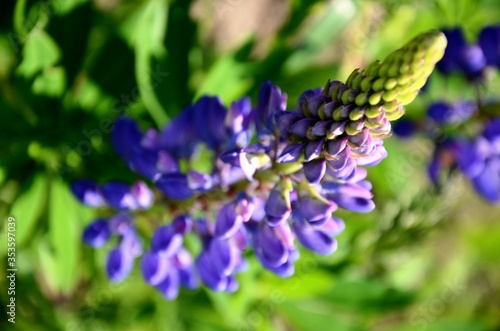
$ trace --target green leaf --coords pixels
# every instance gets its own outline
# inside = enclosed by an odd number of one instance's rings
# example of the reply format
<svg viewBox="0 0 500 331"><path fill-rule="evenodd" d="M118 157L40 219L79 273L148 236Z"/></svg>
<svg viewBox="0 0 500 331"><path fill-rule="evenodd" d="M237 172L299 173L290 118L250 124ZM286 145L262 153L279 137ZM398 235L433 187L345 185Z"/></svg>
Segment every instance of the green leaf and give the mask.
<svg viewBox="0 0 500 331"><path fill-rule="evenodd" d="M79 207L70 192L68 187L62 182L58 180L53 180L51 187L51 191L49 207L49 236L51 244L54 250L54 256L56 261L57 267L58 286L60 291L64 293L70 293L76 283L79 258L80 237L81 229L81 216L78 212Z"/></svg>
<svg viewBox="0 0 500 331"><path fill-rule="evenodd" d="M43 211L43 207L45 206L47 194L47 179L45 174L39 174L34 177L31 186L16 199L13 204L10 211L10 216L14 217L16 221L16 229L15 233L16 237L16 245L20 247L25 245L32 234L34 228ZM0 245L0 256L6 253L6 245ZM6 242L3 239L2 242ZM5 234L5 231L2 236Z"/></svg>
<svg viewBox="0 0 500 331"><path fill-rule="evenodd" d="M135 47L140 46L139 51L158 57L160 57L164 55L166 51L163 46L163 42L166 32L168 12L168 5L166 1L160 0L153 0L144 3L121 27L121 34L131 47Z"/></svg>
<svg viewBox="0 0 500 331"><path fill-rule="evenodd" d="M251 79L244 77L248 70L248 65L237 62L232 55L227 55L220 58L212 66L203 80L196 94L196 99L205 94L219 95L226 104L240 97L243 93L249 89L253 82Z"/></svg>
<svg viewBox="0 0 500 331"><path fill-rule="evenodd" d="M157 124L161 126L167 121L168 117L165 110L156 95L153 91L168 73L162 73L160 68L152 68L152 58L158 59L164 56L166 52L163 42L167 28L168 5L165 1L159 0L154 0L145 3L136 13L125 22L122 27L122 35L134 49L136 57L135 64L135 72L139 93L144 104Z"/></svg>
<svg viewBox="0 0 500 331"><path fill-rule="evenodd" d="M59 270L56 259L54 255L51 251L50 243L47 236L42 237L44 238L40 238L35 252L37 256L40 268L48 287L54 292L58 289L59 277Z"/></svg>
<svg viewBox="0 0 500 331"><path fill-rule="evenodd" d="M54 65L61 58L61 53L58 46L52 38L48 34L41 30L34 30L29 36L23 50L23 60L18 68L18 72L28 78L33 76L38 72L46 68Z"/></svg>
<svg viewBox="0 0 500 331"><path fill-rule="evenodd" d="M203 173L208 173L206 174L212 173L214 167L213 162L215 156L213 151L209 149L206 145L201 144L197 147L196 151L190 160L190 164L189 169L191 169Z"/></svg>
<svg viewBox="0 0 500 331"><path fill-rule="evenodd" d="M266 293L272 293L272 291L279 291L280 295L288 299L301 299L314 297L320 294L324 293L332 288L334 284L334 277L330 274L323 272L314 264L314 267L309 269L300 270L292 277L283 279L270 275L271 279L264 283Z"/></svg>
<svg viewBox="0 0 500 331"><path fill-rule="evenodd" d="M317 12L320 13L313 23L303 29L300 33L302 37L300 49L296 50L285 63L285 70L290 73L297 73L313 63L320 52L337 39L345 26L349 23L356 12L356 8L354 4L351 0L342 0L331 3L324 3Z"/></svg>
<svg viewBox="0 0 500 331"><path fill-rule="evenodd" d="M13 47L9 42L8 37L4 36L5 35L0 35L0 79L7 79L11 71L16 63L16 60Z"/></svg>
<svg viewBox="0 0 500 331"><path fill-rule="evenodd" d="M25 28L25 16L26 6L27 0L17 0L15 6L13 18L14 28L17 33L23 35L27 32Z"/></svg>
<svg viewBox="0 0 500 331"><path fill-rule="evenodd" d="M84 3L86 3L90 1L88 0L59 0L57 1L53 1L57 4L55 4L55 8L59 14L66 14L70 12L76 7Z"/></svg>
<svg viewBox="0 0 500 331"><path fill-rule="evenodd" d="M404 307L404 305L409 303L413 298L412 294L400 291L396 289L386 286L379 280L373 280L365 279L357 281L339 279L331 291L323 295L330 302L337 303L347 307L354 307L358 309L381 311Z"/></svg>
<svg viewBox="0 0 500 331"><path fill-rule="evenodd" d="M341 331L352 331L363 330L362 328L342 320L336 316L333 316L334 312L326 309L321 304L309 302L301 302L303 301L295 303L286 303L277 306L278 310L289 322L289 324L294 326L294 330L302 330L306 331L313 330L326 330L325 326L334 326L330 330Z"/></svg>
<svg viewBox="0 0 500 331"><path fill-rule="evenodd" d="M53 67L51 68L46 68L41 75L37 76L34 81L32 88L34 93L40 95L44 95L52 97L57 97L61 96L64 92L66 87L66 77L64 68L60 67Z"/></svg>

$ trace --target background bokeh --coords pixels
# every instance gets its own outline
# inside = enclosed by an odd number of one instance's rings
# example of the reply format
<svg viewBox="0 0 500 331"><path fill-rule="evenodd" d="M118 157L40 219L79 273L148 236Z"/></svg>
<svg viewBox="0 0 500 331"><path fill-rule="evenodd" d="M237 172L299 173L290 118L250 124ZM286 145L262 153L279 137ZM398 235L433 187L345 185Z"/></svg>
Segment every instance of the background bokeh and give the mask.
<svg viewBox="0 0 500 331"><path fill-rule="evenodd" d="M345 79L351 71L398 48L416 34L431 28L461 26L472 40L484 25L500 22L500 4L495 0L430 1L280 0L140 0L19 0L0 3L0 48L0 303L5 310L7 302L6 228L8 216L15 216L17 253L16 324L8 323L4 314L0 321L0 330L378 330L461 331L500 330L500 207L486 204L461 176L452 176L440 190L433 189L426 172L433 145L429 138L386 139L389 156L379 165L369 170L377 207L374 212L364 215L341 213L347 228L338 238L339 250L331 256L321 258L304 250L293 277L283 280L266 271L251 257L249 271L239 275L240 289L236 294L222 294L202 289L192 292L183 290L177 300L170 302L142 281L138 268L121 284L110 284L104 272L105 249L95 251L81 243L81 229L95 217L94 211L79 204L69 191L69 183L78 178L131 181L134 176L111 148L109 134L113 119L123 110L142 125L162 127L169 119L202 94L217 94L227 103L246 94L255 99L261 81L271 80L288 94L289 105L293 105L303 90L322 86L328 78ZM446 78L435 72L427 88L407 110L407 117L421 118L430 102L441 99L473 98L478 91L459 75ZM500 97L500 75L494 71L481 91L486 98Z"/></svg>

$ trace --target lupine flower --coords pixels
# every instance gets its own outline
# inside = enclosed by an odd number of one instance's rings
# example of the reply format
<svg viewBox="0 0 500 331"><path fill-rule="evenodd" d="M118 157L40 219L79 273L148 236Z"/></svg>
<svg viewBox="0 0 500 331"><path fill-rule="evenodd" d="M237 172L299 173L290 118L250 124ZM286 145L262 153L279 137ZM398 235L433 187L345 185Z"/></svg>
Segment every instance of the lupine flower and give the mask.
<svg viewBox="0 0 500 331"><path fill-rule="evenodd" d="M481 47L486 58L487 64L496 68L500 69L500 25L496 25L494 26L488 26L482 29L479 36L478 40Z"/></svg>
<svg viewBox="0 0 500 331"><path fill-rule="evenodd" d="M392 130L394 134L401 138L407 138L411 137L415 133L417 129L417 125L414 120L406 118L402 118L398 120L392 125Z"/></svg>
<svg viewBox="0 0 500 331"><path fill-rule="evenodd" d="M99 186L92 182L87 180L73 182L72 189L76 197L83 203L92 207L108 206L121 212L108 218L100 218L90 223L84 230L82 240L91 247L100 247L107 243L112 235L119 237L119 244L109 252L108 257L106 270L111 281L117 282L123 280L129 274L132 269L135 259L142 254L142 244L135 231L131 217L128 213L136 210L147 209L153 204L153 193L144 182L137 182L131 186L124 183L116 182L112 182ZM98 205L95 201L99 201Z"/></svg>
<svg viewBox="0 0 500 331"><path fill-rule="evenodd" d="M458 164L462 172L471 180L474 187L480 195L490 202L495 203L500 202L500 118L495 118L487 123L482 134L473 140L465 142L461 145L461 149L458 158Z"/></svg>
<svg viewBox="0 0 500 331"><path fill-rule="evenodd" d="M153 236L151 246L151 250L143 256L141 264L141 270L144 278L149 284L153 286L167 299L173 299L177 297L181 285L189 289L194 289L198 287L198 280L194 272L194 264L191 255L183 246L183 235L191 231L192 221L190 217L185 215L180 215L174 219L170 225L166 225L158 228Z"/></svg>
<svg viewBox="0 0 500 331"><path fill-rule="evenodd" d="M484 126L482 134L472 138L465 138L460 130L451 130L441 139L435 141L434 151L428 167L429 176L434 185L439 186L453 171L458 170L469 179L476 190L482 197L491 203L500 203L500 119L496 118L486 119L486 124L478 123ZM427 113L431 123L430 128L444 130L447 126L452 129L456 128L484 109L478 109L476 102L459 100L451 104L446 102L440 101L431 104Z"/></svg>
<svg viewBox="0 0 500 331"><path fill-rule="evenodd" d="M329 81L323 89L306 91L301 97L295 110L291 112L280 112L276 114L276 121L282 135L291 142L282 152L279 161L284 162L303 162L307 179L312 183L318 183L325 173L340 180L346 180L355 175L357 165L373 165L381 161L387 154L380 139L390 135L391 128L390 121L400 118L404 113L404 106L413 100L425 83L435 64L441 58L446 41L441 35L433 32L421 35L410 42L404 47L392 53L382 62L376 61L363 71L356 70L352 73L345 84L339 81ZM416 70L422 74L415 76Z"/></svg>
<svg viewBox="0 0 500 331"><path fill-rule="evenodd" d="M375 208L365 166L375 165L388 155L381 140L391 134L390 121L399 118L404 112L404 106L413 100L443 53L446 42L442 33L432 31L413 39L409 44L388 56L383 62L377 61L364 70L355 70L346 83L330 80L324 88L304 92L295 108L287 111L286 95L269 81L262 84L257 106L252 109L249 98L239 99L226 108L218 97L204 96L186 108L159 132L151 128L143 133L132 119L118 118L112 137L113 146L133 171L147 178L167 199L155 194L142 181L130 187L122 183L112 182L100 186L88 181L75 183L72 189L79 200L93 207L110 207L120 212L109 218L99 218L84 230L83 240L92 247L101 247L113 236L119 236L118 245L109 253L106 269L111 281L120 281L128 275L136 257L143 253L142 242L135 228L134 213L146 213L155 198L162 198L160 205L173 217L171 222L156 227L148 249L141 259L141 269L144 280L169 300L177 297L180 287L195 289L200 281L214 291L235 292L238 287L237 274L247 267L243 252L251 249L265 268L280 277L288 277L294 274L294 262L300 257L296 243L318 254L329 255L337 248L336 236L343 232L344 222L332 214L339 208L367 213ZM194 258L184 245L184 236L188 233L196 234L201 244L201 252ZM208 150L210 170L204 174L193 167L201 150ZM204 219L193 219L201 209L204 213Z"/></svg>
<svg viewBox="0 0 500 331"><path fill-rule="evenodd" d="M447 103L442 101L433 103L428 109L428 116L441 125L446 124L452 124L457 125L462 123L469 119L477 110L477 106L475 102L468 100L466 101L458 101L452 104Z"/></svg>

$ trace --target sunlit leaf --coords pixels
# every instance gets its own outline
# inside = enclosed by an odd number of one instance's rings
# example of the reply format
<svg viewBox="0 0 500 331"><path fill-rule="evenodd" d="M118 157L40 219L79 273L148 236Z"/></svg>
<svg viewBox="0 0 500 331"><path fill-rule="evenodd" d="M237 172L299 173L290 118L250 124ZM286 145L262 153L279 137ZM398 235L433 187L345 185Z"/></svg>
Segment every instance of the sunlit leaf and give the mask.
<svg viewBox="0 0 500 331"><path fill-rule="evenodd" d="M67 293L75 286L78 272L79 251L81 232L81 223L80 216L77 212L77 203L67 187L68 186L57 180L53 180L51 186L51 191L49 207L49 235L51 244L54 250L54 254L57 266L57 272L59 281L57 285L62 292Z"/></svg>
<svg viewBox="0 0 500 331"><path fill-rule="evenodd" d="M43 174L37 174L34 178L31 186L18 197L14 202L10 211L10 215L16 219L16 228L15 232L16 238L16 246L21 247L27 244L30 237L33 233L34 229L46 203L47 195L47 177ZM6 245L0 246L0 251L3 255L6 250Z"/></svg>
<svg viewBox="0 0 500 331"><path fill-rule="evenodd" d="M18 72L26 77L31 77L40 71L55 64L60 59L61 55L59 48L52 38L48 34L41 30L35 30L27 38L25 46L23 50L23 59L18 68Z"/></svg>
<svg viewBox="0 0 500 331"><path fill-rule="evenodd" d="M63 68L59 67L52 67L44 70L42 74L36 77L33 84L33 92L40 95L45 95L53 97L57 97L61 96L64 92L66 87L65 72Z"/></svg>

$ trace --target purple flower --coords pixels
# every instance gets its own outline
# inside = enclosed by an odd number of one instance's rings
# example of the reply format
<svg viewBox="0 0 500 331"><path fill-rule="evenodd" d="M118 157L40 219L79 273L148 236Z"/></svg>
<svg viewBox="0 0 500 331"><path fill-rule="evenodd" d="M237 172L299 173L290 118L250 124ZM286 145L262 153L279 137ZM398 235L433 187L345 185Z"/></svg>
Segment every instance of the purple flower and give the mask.
<svg viewBox="0 0 500 331"><path fill-rule="evenodd" d="M155 178L158 174L160 172L157 165L159 156L157 151L144 148L138 145L137 145L132 148L130 153L128 157L129 166L132 170L149 179Z"/></svg>
<svg viewBox="0 0 500 331"><path fill-rule="evenodd" d="M208 252L210 259L215 271L222 275L229 276L233 273L235 268L237 264L240 259L240 253L237 247L230 245L227 239L215 239L211 241Z"/></svg>
<svg viewBox="0 0 500 331"><path fill-rule="evenodd" d="M152 205L154 197L152 192L144 182L139 181L130 186L124 183L118 182L109 182L99 187L91 181L84 180L82 181L77 181L72 184L72 190L76 197L82 202L87 205L94 207L109 206L117 210L125 210L146 209Z"/></svg>
<svg viewBox="0 0 500 331"><path fill-rule="evenodd" d="M178 270L171 270L166 276L160 284L156 285L156 289L162 294L165 299L170 300L177 298L179 291L180 280Z"/></svg>
<svg viewBox="0 0 500 331"><path fill-rule="evenodd" d="M169 274L172 267L168 256L161 255L150 252L148 252L142 257L141 268L142 274L144 279L150 284L154 286L162 283Z"/></svg>
<svg viewBox="0 0 500 331"><path fill-rule="evenodd" d="M181 286L191 289L197 288L200 281L214 291L234 292L239 286L235 276L248 266L243 254L250 246L264 268L281 277L290 277L294 272L294 263L299 257L295 239L308 249L319 254L329 254L336 250L336 237L344 228L344 222L331 214L339 207L358 212L368 212L374 209L370 183L366 179L366 170L360 166L376 164L388 155L381 140L391 133L391 125L383 112L374 118L365 117L366 108L332 99L333 91L340 95L348 86L337 81L329 81L325 88L305 91L294 110L286 111L286 95L268 81L261 86L258 105L253 108L248 97L234 101L228 109L216 96L203 96L187 107L159 132L152 128L142 132L133 120L124 117L118 120L112 137L115 148L132 170L152 181L159 192L154 192L143 182L137 182L131 186L120 182L111 182L99 186L87 180L73 184L73 190L80 201L92 206L109 206L120 212L106 219L99 219L88 225L82 239L92 247L101 247L113 235L118 237L119 244L109 252L105 270L112 281L122 281L130 272L137 257L142 254L142 244L136 232L132 213L152 207L156 195L162 193L167 199L164 205L172 211L164 217L173 217L172 221L154 228L149 250L141 258L140 269L144 280L169 300L177 298ZM194 259L184 245L187 233L197 234L202 245L199 254ZM207 219L192 220L190 213L203 213ZM490 129L485 136L498 136L497 131ZM199 172L198 162L207 170Z"/></svg>
<svg viewBox="0 0 500 331"><path fill-rule="evenodd" d="M215 237L219 239L226 239L233 236L238 230L242 225L244 220L241 214L237 214L235 203L230 203L225 205L219 210L216 221L215 228Z"/></svg>
<svg viewBox="0 0 500 331"><path fill-rule="evenodd" d="M304 169L304 174L309 183L314 184L318 184L324 176L326 172L327 164L327 163L326 159L318 159L305 163L304 162L303 171Z"/></svg>
<svg viewBox="0 0 500 331"><path fill-rule="evenodd" d="M164 127L159 136L160 144L161 148L166 151L175 158L184 158L188 157L192 154L197 143L197 138L195 134L195 129L193 120L196 115L196 109L193 105L189 105L180 112L179 116L174 118Z"/></svg>
<svg viewBox="0 0 500 331"><path fill-rule="evenodd" d="M256 253L263 265L265 267L273 271L288 262L289 254L289 250L285 244L276 234L272 227L271 227L265 223L263 223L258 226L256 233L254 236L254 248Z"/></svg>
<svg viewBox="0 0 500 331"><path fill-rule="evenodd" d="M229 137L228 148L236 147L243 148L249 145L251 137L250 127L252 116L251 100L247 97L244 97L239 100L232 102L226 117L225 124Z"/></svg>
<svg viewBox="0 0 500 331"><path fill-rule="evenodd" d="M167 226L162 226L156 229L151 241L151 249L153 253L164 256L170 257L176 254L181 248L183 244L183 240L182 233L178 233L174 227L170 225L165 225Z"/></svg>
<svg viewBox="0 0 500 331"><path fill-rule="evenodd" d="M363 168L358 168L357 176L346 183L339 183L330 181L326 181L321 184L322 188L322 193L325 198L333 202L343 209L361 213L371 212L375 207L373 200L372 202L373 195L370 191L372 185L365 179L366 175L366 170Z"/></svg>
<svg viewBox="0 0 500 331"><path fill-rule="evenodd" d="M152 251L146 253L143 257L141 263L141 269L144 280L156 288L166 299L171 300L175 299L178 295L179 289L181 285L189 289L196 289L199 284L198 279L194 271L194 267L191 255L188 251L182 248L182 237L178 240L181 232L182 233L189 229L191 221L188 217L183 215L177 217L170 226L166 226L159 229L155 234ZM173 231L178 231L172 236ZM157 248L162 245L161 249Z"/></svg>
<svg viewBox="0 0 500 331"><path fill-rule="evenodd" d="M140 130L135 121L129 118L125 117L119 117L115 122L111 137L113 147L118 154L125 160L129 162L131 153L135 145L139 145L143 136Z"/></svg>
<svg viewBox="0 0 500 331"><path fill-rule="evenodd" d="M109 228L108 221L103 219L98 219L89 224L85 229L83 233L83 241L90 246L96 248L103 246L108 240L111 235L111 232Z"/></svg>
<svg viewBox="0 0 500 331"><path fill-rule="evenodd" d="M405 139L403 138L408 138L412 136L415 132L416 130L416 123L413 121L409 119L405 118L402 118L393 123L392 131L399 137Z"/></svg>
<svg viewBox="0 0 500 331"><path fill-rule="evenodd" d="M201 279L208 287L215 291L225 291L228 287L229 277L218 272L215 267L210 260L209 252L203 251L199 256L196 261L196 266Z"/></svg>
<svg viewBox="0 0 500 331"><path fill-rule="evenodd" d="M107 274L109 279L113 282L119 282L125 279L130 273L132 269L133 265L134 259L128 256L127 252L125 252L119 248L114 248L108 255L106 267Z"/></svg>
<svg viewBox="0 0 500 331"><path fill-rule="evenodd" d="M257 106L254 110L254 113L256 128L258 132L266 131L270 132L274 132L274 124L273 122L275 114L285 110L286 106L287 96L283 93L279 87L273 85L270 81L266 81L261 86L259 93L259 98Z"/></svg>
<svg viewBox="0 0 500 331"><path fill-rule="evenodd" d="M316 192L316 188L309 186L303 182L299 185L298 200L294 204L294 210L298 209L305 220L311 224L320 225L325 223L331 215L337 208L337 204L331 201L326 199Z"/></svg>
<svg viewBox="0 0 500 331"><path fill-rule="evenodd" d="M292 226L299 242L306 248L311 250L316 253L323 255L328 255L334 252L337 247L337 242L333 237L339 234L343 229L343 224L342 220L332 217L328 217L328 219L320 225L313 225L309 223L299 209L295 209L292 215L293 221Z"/></svg>
<svg viewBox="0 0 500 331"><path fill-rule="evenodd" d="M432 104L428 109L428 116L438 123L441 124L459 124L464 122L468 119L477 111L477 107L474 101L460 101L453 104L449 104L445 102L437 102Z"/></svg>
<svg viewBox="0 0 500 331"><path fill-rule="evenodd" d="M89 180L78 180L72 184L71 188L74 195L83 203L89 206L94 207L100 207L105 205L105 201L100 192L97 185L93 182Z"/></svg>
<svg viewBox="0 0 500 331"><path fill-rule="evenodd" d="M161 175L155 182L156 187L164 194L168 197L172 199L179 200L184 200L190 198L195 192L190 188L187 176L179 172L174 172Z"/></svg>
<svg viewBox="0 0 500 331"><path fill-rule="evenodd" d="M479 194L491 203L496 203L500 202L500 119L494 119L487 123L484 129L483 134L471 141L462 142L459 146L459 151L457 161L460 170L471 180L474 187Z"/></svg>
<svg viewBox="0 0 500 331"><path fill-rule="evenodd" d="M286 179L279 183L278 183L270 193L264 208L267 216L267 220L269 225L274 226L282 223L286 221L290 215L291 209L290 195L292 188L292 184L289 179Z"/></svg>
<svg viewBox="0 0 500 331"><path fill-rule="evenodd" d="M287 163L296 162L301 158L304 148L305 144L292 144L294 143L287 145L283 150L281 154L278 159L278 162L283 163Z"/></svg>
<svg viewBox="0 0 500 331"><path fill-rule="evenodd" d="M139 182L134 183L130 189L131 194L135 200L137 204L138 208L145 209L150 208L154 201L154 195L147 185L147 184L141 181L137 181Z"/></svg>
<svg viewBox="0 0 500 331"><path fill-rule="evenodd" d="M216 149L226 140L225 122L227 110L221 102L220 98L216 97L202 96L194 105L194 118L192 118L196 137L199 141L205 142L210 149Z"/></svg>
<svg viewBox="0 0 500 331"><path fill-rule="evenodd" d="M253 180L253 176L257 168L248 160L246 151L240 148L236 148L225 152L220 155L220 159L224 162L229 164L242 170L246 178L251 181Z"/></svg>
<svg viewBox="0 0 500 331"><path fill-rule="evenodd" d="M487 64L495 67L500 68L500 25L496 25L494 26L488 26L482 29L479 36L479 44L483 51L487 61Z"/></svg>
<svg viewBox="0 0 500 331"><path fill-rule="evenodd" d="M437 64L438 69L445 74L449 74L456 71L459 71L466 75L469 79L476 79L481 77L486 63L486 59L482 49L477 44L468 44L466 41L461 28L454 28L452 29L443 29L442 31L446 36L448 43L443 57Z"/></svg>
<svg viewBox="0 0 500 331"><path fill-rule="evenodd" d="M129 210L137 208L137 202L134 197L130 191L130 187L124 183L116 182L110 182L101 186L101 191L103 196L109 205L118 210Z"/></svg>
<svg viewBox="0 0 500 331"><path fill-rule="evenodd" d="M113 282L119 282L125 279L130 273L133 267L135 258L142 253L142 245L139 241L134 231L131 230L121 238L120 245L109 252L106 267L108 278Z"/></svg>

